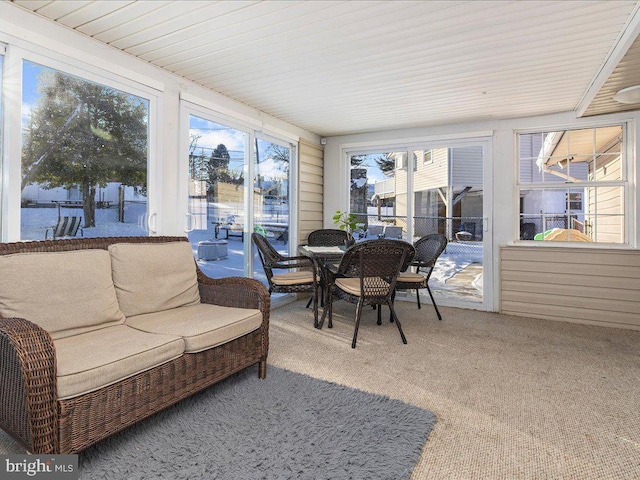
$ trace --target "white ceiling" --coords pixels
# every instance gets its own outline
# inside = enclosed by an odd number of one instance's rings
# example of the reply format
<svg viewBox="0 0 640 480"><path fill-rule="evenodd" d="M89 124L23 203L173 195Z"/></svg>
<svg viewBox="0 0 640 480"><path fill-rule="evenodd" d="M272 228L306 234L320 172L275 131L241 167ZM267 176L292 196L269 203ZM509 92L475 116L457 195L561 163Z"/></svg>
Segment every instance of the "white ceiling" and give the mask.
<svg viewBox="0 0 640 480"><path fill-rule="evenodd" d="M12 0L17 5L274 116L315 133L326 136L489 119L510 118L586 109L615 66L630 44L624 39L638 34L640 2L635 0L577 1L211 1L68 1Z"/></svg>

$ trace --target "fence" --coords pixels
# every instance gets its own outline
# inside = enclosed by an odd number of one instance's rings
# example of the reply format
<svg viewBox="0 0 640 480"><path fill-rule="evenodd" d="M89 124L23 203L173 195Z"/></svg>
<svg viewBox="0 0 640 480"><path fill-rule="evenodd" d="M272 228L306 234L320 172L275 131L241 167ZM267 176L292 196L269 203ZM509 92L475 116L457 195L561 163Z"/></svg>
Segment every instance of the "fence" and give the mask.
<svg viewBox="0 0 640 480"><path fill-rule="evenodd" d="M555 228L565 229L568 228L574 229L586 234L590 234L590 228L577 219L576 215L530 215L522 215L520 222L520 240L534 240L535 235Z"/></svg>
<svg viewBox="0 0 640 480"><path fill-rule="evenodd" d="M469 244L471 243L482 246L484 221L483 217L447 217L425 216L414 216L413 221L413 239L434 233L444 234L450 242L446 250L450 253L455 253L457 249L456 245ZM398 226L403 228L403 238L407 238L407 218L403 216L368 214L359 214L358 220L364 234L372 226Z"/></svg>

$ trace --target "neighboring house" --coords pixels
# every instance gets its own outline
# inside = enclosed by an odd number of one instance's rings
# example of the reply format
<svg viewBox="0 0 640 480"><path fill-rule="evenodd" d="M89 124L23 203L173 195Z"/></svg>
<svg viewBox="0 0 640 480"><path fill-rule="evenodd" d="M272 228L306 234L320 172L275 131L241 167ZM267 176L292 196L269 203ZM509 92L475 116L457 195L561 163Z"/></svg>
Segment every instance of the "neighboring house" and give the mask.
<svg viewBox="0 0 640 480"><path fill-rule="evenodd" d="M607 183L621 180L622 156L622 126L612 126L598 128L519 135L520 168L519 181L523 187L520 191L520 239L533 240L535 235L555 228L576 230L586 235L588 239L621 244L623 240L622 215L624 200L620 187Z"/></svg>
<svg viewBox="0 0 640 480"><path fill-rule="evenodd" d="M483 152L480 146L441 148L413 152L414 219L414 236L421 236L435 232L448 234L450 239L455 232L467 231L473 239L478 240L482 239L483 195ZM406 152L390 154L395 158L396 168L394 177L375 183L375 200L379 202L392 200L395 208L394 216L407 216L407 170Z"/></svg>

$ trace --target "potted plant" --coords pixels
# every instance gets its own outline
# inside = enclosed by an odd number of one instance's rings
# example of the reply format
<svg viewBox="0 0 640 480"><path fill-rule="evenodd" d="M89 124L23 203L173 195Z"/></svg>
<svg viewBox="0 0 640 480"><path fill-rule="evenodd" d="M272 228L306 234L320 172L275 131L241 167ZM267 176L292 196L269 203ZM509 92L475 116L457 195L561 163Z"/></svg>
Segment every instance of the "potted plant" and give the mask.
<svg viewBox="0 0 640 480"><path fill-rule="evenodd" d="M355 240L353 234L357 227L357 221L358 215L354 213L344 212L337 210L333 217L334 224L338 225L340 230L345 230L348 235L348 239L345 243L345 246L348 247L354 244Z"/></svg>

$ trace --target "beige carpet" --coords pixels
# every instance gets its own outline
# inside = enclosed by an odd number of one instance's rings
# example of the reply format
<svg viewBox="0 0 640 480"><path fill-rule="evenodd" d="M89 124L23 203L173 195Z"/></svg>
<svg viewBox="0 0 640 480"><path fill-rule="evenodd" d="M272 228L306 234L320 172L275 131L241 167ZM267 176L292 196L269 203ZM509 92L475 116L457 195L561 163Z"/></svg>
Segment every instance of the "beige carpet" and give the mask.
<svg viewBox="0 0 640 480"><path fill-rule="evenodd" d="M442 308L443 321L438 321L430 304L419 310L411 303L399 302L398 311L409 344L402 345L396 326L385 320L381 326L375 324L375 312L367 308L360 328L357 349L351 349L354 305L337 302L333 329L313 329L311 311L304 308L305 302L299 301L272 311L269 364L376 393L384 394L433 411L439 417L413 473L412 479L640 479L640 332L522 318L469 310ZM15 452L15 445L0 433L0 452Z"/></svg>
<svg viewBox="0 0 640 480"><path fill-rule="evenodd" d="M640 332L522 318L469 310L442 308L443 320L439 323L430 304L418 310L413 303L399 302L398 311L409 344L403 345L396 327L386 321L379 327L375 322L375 312L367 308L359 331L357 349L350 348L353 329L354 305L337 302L333 330L312 328L311 312L304 309L305 302L297 302L275 310L272 315L269 360L271 364L365 390L388 395L431 410L438 418L412 479L640 479Z"/></svg>

